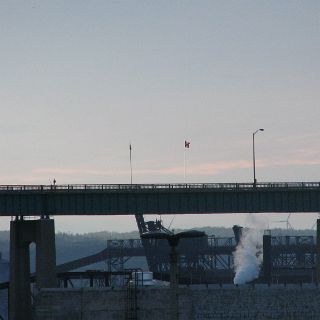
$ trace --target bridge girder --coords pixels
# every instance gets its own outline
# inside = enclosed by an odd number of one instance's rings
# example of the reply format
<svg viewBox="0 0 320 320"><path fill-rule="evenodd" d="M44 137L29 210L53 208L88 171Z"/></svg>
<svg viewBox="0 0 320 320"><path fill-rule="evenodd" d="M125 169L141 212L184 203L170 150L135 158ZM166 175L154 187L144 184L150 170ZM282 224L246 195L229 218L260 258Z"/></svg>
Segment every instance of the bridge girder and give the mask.
<svg viewBox="0 0 320 320"><path fill-rule="evenodd" d="M224 213L277 212L320 212L320 183L269 183L255 185L249 184L195 184L161 185L86 185L40 186L0 186L0 216L29 216L46 214L51 215L111 215L150 214L179 214Z"/></svg>

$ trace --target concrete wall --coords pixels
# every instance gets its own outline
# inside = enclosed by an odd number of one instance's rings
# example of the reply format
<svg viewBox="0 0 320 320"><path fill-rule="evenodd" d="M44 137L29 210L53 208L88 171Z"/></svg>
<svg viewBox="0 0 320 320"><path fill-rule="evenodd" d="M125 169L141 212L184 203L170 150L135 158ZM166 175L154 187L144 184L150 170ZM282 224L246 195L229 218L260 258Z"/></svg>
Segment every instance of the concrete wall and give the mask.
<svg viewBox="0 0 320 320"><path fill-rule="evenodd" d="M179 319L185 320L232 319L309 319L320 319L320 289L315 286L270 286L258 285L254 287L246 286L241 287L229 286L218 287L209 285L208 287L200 286L180 287L179 292ZM36 310L37 320L60 320L64 319L73 320L98 320L102 319L119 320L126 320L126 290L122 288L103 288L99 289L88 288L84 289L44 289L37 295ZM139 288L138 295L138 320L170 320L170 296L168 288L152 288Z"/></svg>

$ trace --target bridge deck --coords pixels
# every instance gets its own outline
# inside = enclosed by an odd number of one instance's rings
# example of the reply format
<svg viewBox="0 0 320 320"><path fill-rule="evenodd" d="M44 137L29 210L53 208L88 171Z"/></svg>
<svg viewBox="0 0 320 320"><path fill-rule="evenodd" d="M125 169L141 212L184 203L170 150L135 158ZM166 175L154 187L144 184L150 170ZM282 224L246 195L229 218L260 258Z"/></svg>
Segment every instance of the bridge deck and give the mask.
<svg viewBox="0 0 320 320"><path fill-rule="evenodd" d="M57 185L0 185L0 216L64 215L110 215L143 214L176 214L211 213L279 212L320 212L320 182L269 182L253 184L249 183L204 183L182 184L83 184Z"/></svg>

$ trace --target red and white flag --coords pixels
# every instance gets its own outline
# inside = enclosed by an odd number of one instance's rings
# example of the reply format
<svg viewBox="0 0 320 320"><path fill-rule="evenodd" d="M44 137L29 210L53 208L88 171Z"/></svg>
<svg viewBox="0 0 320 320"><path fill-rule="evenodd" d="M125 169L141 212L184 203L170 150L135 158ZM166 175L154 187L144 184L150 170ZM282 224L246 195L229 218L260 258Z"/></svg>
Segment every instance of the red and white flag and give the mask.
<svg viewBox="0 0 320 320"><path fill-rule="evenodd" d="M189 142L185 140L185 148L190 148L190 142Z"/></svg>

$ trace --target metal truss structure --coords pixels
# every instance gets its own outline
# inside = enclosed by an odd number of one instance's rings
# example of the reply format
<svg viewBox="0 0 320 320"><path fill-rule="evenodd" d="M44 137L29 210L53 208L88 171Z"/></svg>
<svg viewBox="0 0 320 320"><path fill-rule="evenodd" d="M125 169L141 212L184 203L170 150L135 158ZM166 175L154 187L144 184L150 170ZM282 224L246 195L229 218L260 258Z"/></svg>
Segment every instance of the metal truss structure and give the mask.
<svg viewBox="0 0 320 320"><path fill-rule="evenodd" d="M315 267L316 259L316 248L314 238L311 236L275 236L271 238L272 265L274 269L302 269L300 268L310 269Z"/></svg>
<svg viewBox="0 0 320 320"><path fill-rule="evenodd" d="M104 287L109 287L113 285L113 278L117 278L117 279L121 278L121 283L117 284L123 286L128 284L131 279L132 281L133 273L140 271L140 269L124 269L123 271L111 272L102 271L94 270L90 270L79 272L66 272L57 274L58 280L58 287L62 287L66 288L71 287L71 288L76 287L97 287L95 288Z"/></svg>
<svg viewBox="0 0 320 320"><path fill-rule="evenodd" d="M234 228L235 237L222 237L209 236L201 238L182 239L177 246L180 283L232 283L234 275L234 259L233 254L241 236L241 227ZM136 256L145 256L150 270L154 273L155 279L169 280L170 268L169 254L170 248L166 240L148 239L132 239L128 240L108 240L106 249L94 255L76 260L57 267L58 272L64 272L99 261L106 261L106 272L123 272L129 259ZM316 245L313 236L271 236L270 251L266 257L271 263L271 282L283 281L292 282L302 281L311 282L315 281L316 253ZM171 232L164 228L160 220L144 222L144 216L140 215L136 217L140 234L152 231ZM261 281L263 281L264 264L261 271Z"/></svg>
<svg viewBox="0 0 320 320"><path fill-rule="evenodd" d="M199 283L211 283L232 282L234 275L234 258L233 253L236 249L237 244L240 240L242 227L236 226L233 228L236 237L220 238L213 236L209 236L201 238L187 239L182 239L177 247L180 281L188 283L192 282ZM283 281L294 282L302 281L311 282L315 281L316 255L316 244L313 236L271 236L271 248L270 252L271 270L271 278L275 282ZM155 273L156 277L164 278L168 278L170 269L169 256L170 248L166 240L148 239L150 240L143 239L142 244L145 249L149 269ZM164 228L159 220L144 222L143 216L139 214L136 218L140 234L144 232L159 230L166 232L171 232ZM263 277L263 265L262 267L261 281Z"/></svg>

